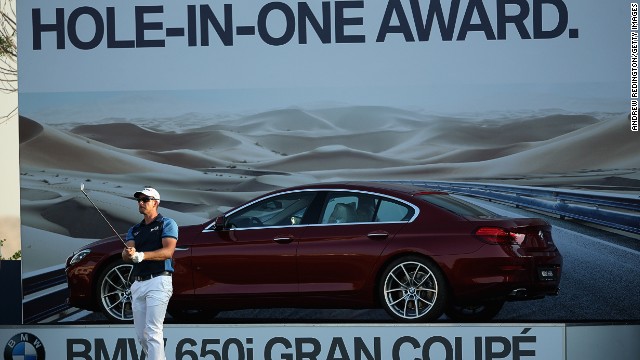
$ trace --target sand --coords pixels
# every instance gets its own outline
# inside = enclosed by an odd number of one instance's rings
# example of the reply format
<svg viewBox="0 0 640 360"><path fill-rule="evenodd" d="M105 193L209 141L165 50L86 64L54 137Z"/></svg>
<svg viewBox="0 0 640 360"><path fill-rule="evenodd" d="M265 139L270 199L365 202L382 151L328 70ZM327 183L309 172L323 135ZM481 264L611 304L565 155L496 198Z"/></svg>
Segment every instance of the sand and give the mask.
<svg viewBox="0 0 640 360"><path fill-rule="evenodd" d="M153 119L107 119L101 123L48 125L35 119L20 117L20 165L23 268L26 272L61 263L73 249L96 239L112 235L112 231L80 191L83 182L87 193L120 232L141 219L131 195L145 185L155 186L162 194L161 213L174 219L181 225L201 223L228 209L265 192L282 187L315 182L349 180L431 180L482 181L523 185L583 188L631 193L640 191L640 163L638 134L630 131L627 114L571 114L560 112L483 116L439 116L393 108L352 106L312 110L292 108L222 119L194 114L192 121L164 122Z"/></svg>

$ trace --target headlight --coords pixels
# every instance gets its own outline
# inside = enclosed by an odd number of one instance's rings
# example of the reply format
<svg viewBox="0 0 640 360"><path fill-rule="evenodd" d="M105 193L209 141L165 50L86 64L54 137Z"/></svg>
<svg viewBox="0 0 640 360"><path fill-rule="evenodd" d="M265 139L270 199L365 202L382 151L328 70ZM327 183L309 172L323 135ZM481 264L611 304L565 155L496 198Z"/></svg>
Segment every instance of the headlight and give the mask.
<svg viewBox="0 0 640 360"><path fill-rule="evenodd" d="M89 254L91 250L87 249L83 250L82 250L77 253L76 253L71 256L71 260L69 262L69 266L70 266L78 262L82 259L87 255Z"/></svg>

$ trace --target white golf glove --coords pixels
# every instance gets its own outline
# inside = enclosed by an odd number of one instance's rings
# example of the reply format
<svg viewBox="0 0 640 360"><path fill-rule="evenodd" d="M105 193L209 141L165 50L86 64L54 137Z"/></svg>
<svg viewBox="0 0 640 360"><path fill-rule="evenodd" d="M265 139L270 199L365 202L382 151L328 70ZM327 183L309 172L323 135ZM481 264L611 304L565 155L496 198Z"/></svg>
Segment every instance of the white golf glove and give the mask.
<svg viewBox="0 0 640 360"><path fill-rule="evenodd" d="M135 263L139 263L143 261L144 257L144 253L142 252L135 252L132 256L132 261Z"/></svg>

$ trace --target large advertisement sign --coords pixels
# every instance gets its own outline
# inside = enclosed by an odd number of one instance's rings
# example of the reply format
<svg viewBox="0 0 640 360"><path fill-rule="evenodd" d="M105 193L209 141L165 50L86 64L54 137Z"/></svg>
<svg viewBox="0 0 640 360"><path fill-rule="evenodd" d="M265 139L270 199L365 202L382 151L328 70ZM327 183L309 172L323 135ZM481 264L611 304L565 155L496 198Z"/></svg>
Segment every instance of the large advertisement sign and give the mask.
<svg viewBox="0 0 640 360"><path fill-rule="evenodd" d="M347 359L388 360L415 359L443 359L450 360L467 359L560 360L565 358L564 344L565 334L564 325L542 325L529 326L491 326L487 327L469 326L436 326L428 328L412 326L341 326L329 325L307 326L300 325L266 326L213 326L206 328L169 327L165 329L165 346L167 358L179 360L218 359L230 360ZM134 338L125 336L119 327L101 328L99 337L86 336L87 331L75 326L62 328L39 327L23 331L7 329L0 330L0 338L5 346L5 359L21 359L26 358L44 360L46 355L54 355L56 359L79 360L126 359L145 359L142 350ZM97 333L89 327L89 333Z"/></svg>
<svg viewBox="0 0 640 360"><path fill-rule="evenodd" d="M118 232L123 233L141 217L130 197L143 186L150 184L162 192L162 213L183 225L202 223L255 196L289 185L346 180L427 180L471 181L556 188L605 189L627 194L638 190L640 162L638 155L637 98L637 6L627 1L537 0L453 0L201 1L117 0L108 2L21 0L18 4L21 209L23 278L32 278L62 267L68 256L83 245L114 234L80 191L81 184ZM472 339L458 343L454 335L439 340L416 339L399 347L415 353L429 340L455 358L459 347L487 346ZM576 257L573 264L588 263ZM630 283L639 278L628 274Z"/></svg>

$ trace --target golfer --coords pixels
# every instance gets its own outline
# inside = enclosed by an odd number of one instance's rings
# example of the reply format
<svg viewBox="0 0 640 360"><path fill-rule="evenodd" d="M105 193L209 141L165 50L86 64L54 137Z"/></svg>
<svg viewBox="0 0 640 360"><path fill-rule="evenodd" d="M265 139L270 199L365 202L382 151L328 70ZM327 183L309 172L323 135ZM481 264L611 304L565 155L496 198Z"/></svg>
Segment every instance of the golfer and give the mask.
<svg viewBox="0 0 640 360"><path fill-rule="evenodd" d="M141 344L148 360L165 360L163 325L168 303L173 292L172 275L174 270L172 257L175 249L178 237L178 227L175 221L159 214L158 209L160 201L160 194L153 188L147 187L140 191L134 193L134 197L137 202L139 212L145 217L142 221L129 229L126 238L127 246L122 253L122 257L125 261L134 263L131 275L132 308L134 324L138 340Z"/></svg>

